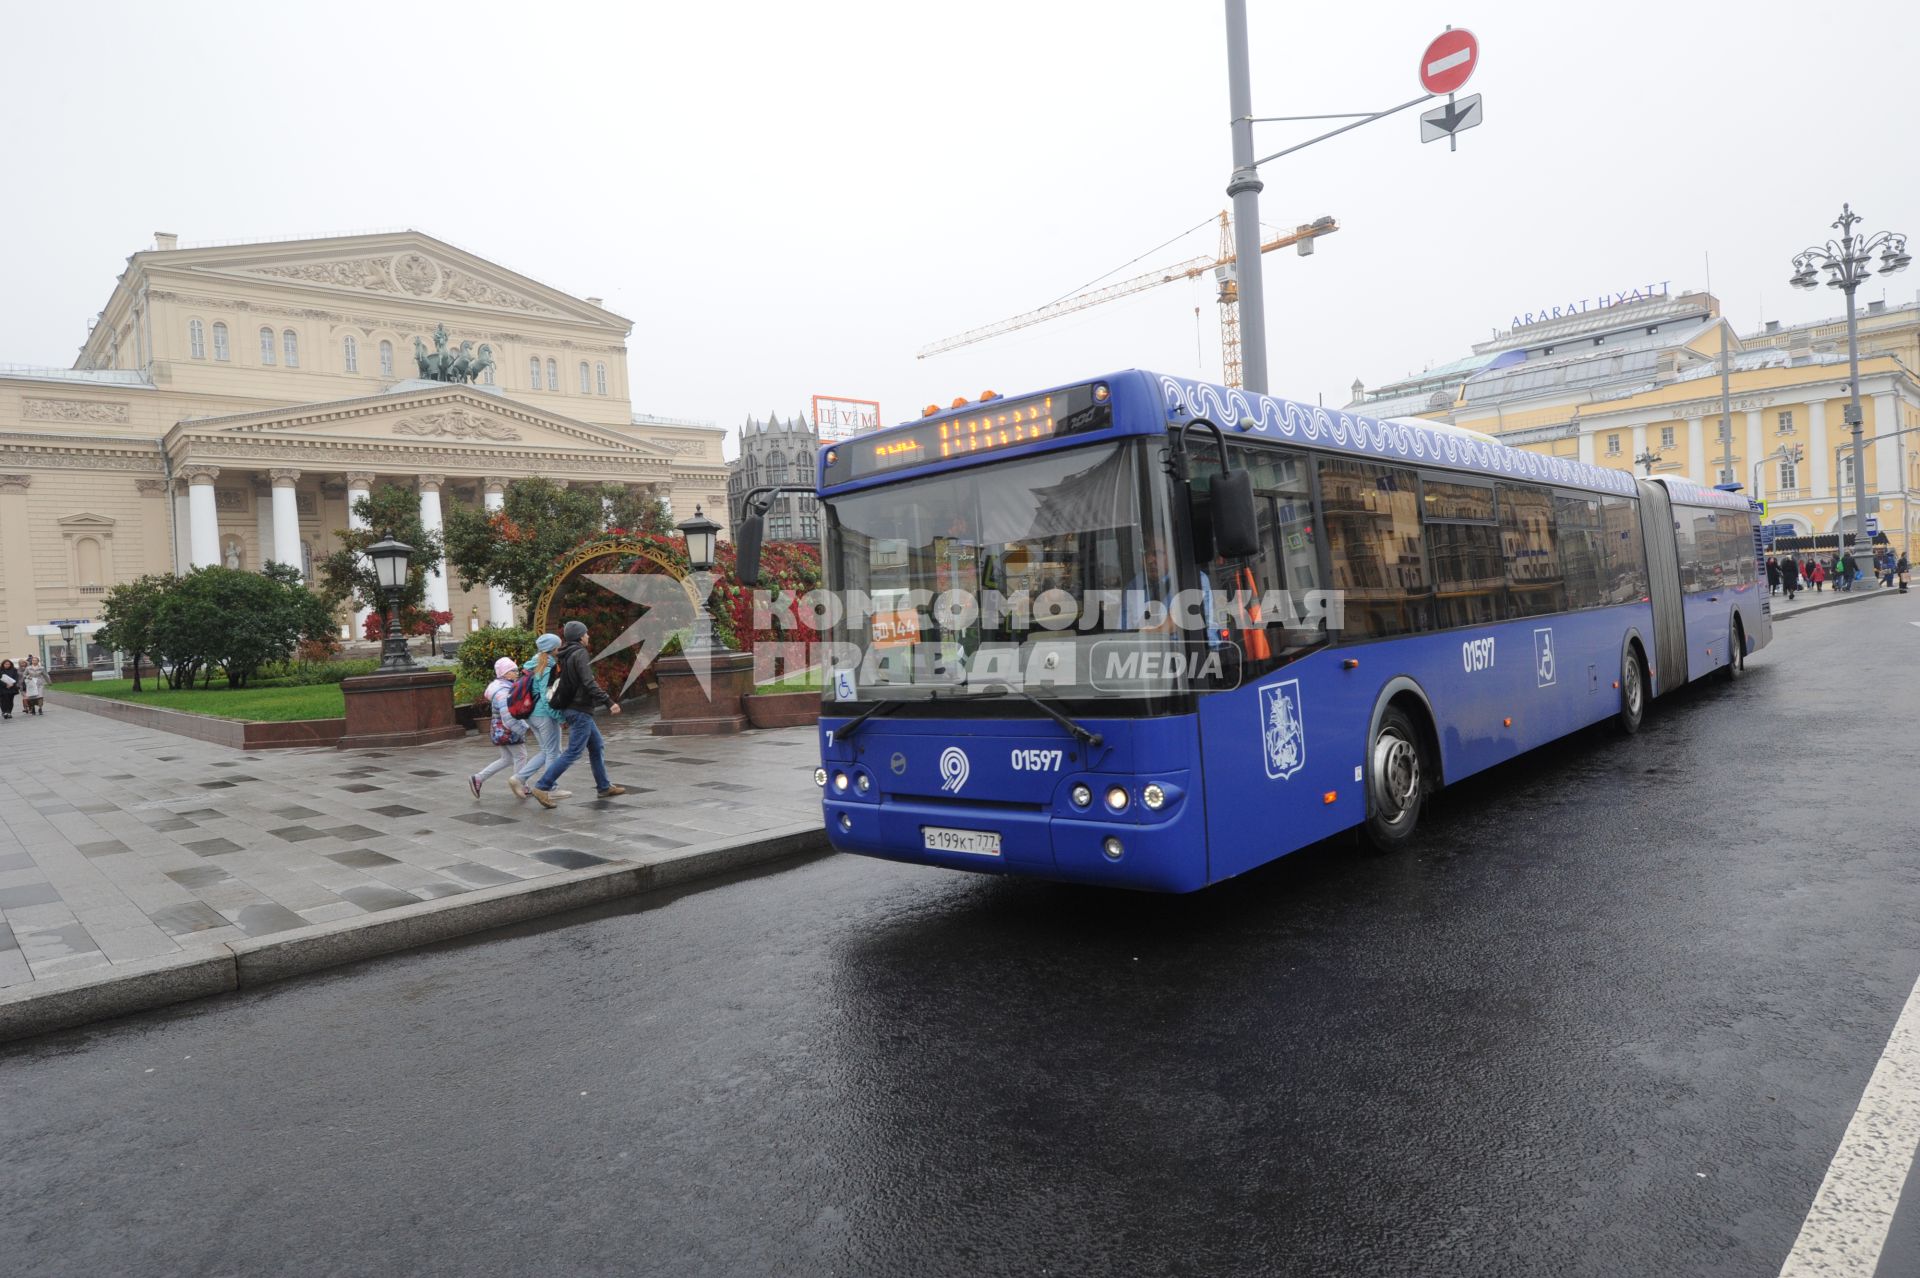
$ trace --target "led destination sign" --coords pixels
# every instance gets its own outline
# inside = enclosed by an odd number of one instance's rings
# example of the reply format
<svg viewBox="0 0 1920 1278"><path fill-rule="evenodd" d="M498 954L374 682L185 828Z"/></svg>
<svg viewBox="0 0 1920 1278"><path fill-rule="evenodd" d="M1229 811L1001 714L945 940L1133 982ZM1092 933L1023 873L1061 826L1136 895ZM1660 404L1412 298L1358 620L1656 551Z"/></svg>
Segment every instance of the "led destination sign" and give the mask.
<svg viewBox="0 0 1920 1278"><path fill-rule="evenodd" d="M1084 386L1020 399L990 400L938 420L835 445L829 452L825 481L830 484L889 471L993 452L1107 424L1111 411L1102 387Z"/></svg>

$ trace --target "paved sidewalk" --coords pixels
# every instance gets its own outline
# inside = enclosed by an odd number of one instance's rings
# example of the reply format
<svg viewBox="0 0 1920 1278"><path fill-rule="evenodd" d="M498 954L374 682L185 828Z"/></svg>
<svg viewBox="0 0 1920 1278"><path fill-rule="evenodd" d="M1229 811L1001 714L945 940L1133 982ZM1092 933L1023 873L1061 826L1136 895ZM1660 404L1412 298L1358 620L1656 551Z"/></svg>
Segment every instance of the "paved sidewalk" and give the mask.
<svg viewBox="0 0 1920 1278"><path fill-rule="evenodd" d="M1790 604L1783 594L1772 596L1772 617L1778 619L1817 608L1858 601L1879 596L1898 596L1897 588L1878 587L1876 583L1858 582L1851 591L1835 591L1830 589L1816 592L1804 587L1798 592L1795 600ZM1920 601L1920 589L1911 589L1907 598Z"/></svg>
<svg viewBox="0 0 1920 1278"><path fill-rule="evenodd" d="M367 917L427 901L819 819L815 734L812 728L757 732L734 738L655 738L642 717L602 718L611 776L631 793L599 800L584 756L560 783L577 795L552 812L513 797L499 773L475 802L466 777L496 754L481 738L402 751L301 750L242 753L52 705L45 716L0 723L0 983L13 989L51 977L111 976L113 968L318 924Z"/></svg>

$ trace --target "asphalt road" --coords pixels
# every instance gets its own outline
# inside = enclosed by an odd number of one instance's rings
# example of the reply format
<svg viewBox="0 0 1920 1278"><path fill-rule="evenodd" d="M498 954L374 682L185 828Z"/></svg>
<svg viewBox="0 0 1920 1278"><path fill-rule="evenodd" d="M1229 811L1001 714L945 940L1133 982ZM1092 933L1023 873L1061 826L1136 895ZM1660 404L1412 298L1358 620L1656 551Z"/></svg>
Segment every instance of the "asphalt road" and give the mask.
<svg viewBox="0 0 1920 1278"><path fill-rule="evenodd" d="M604 909L237 996L0 1049L0 1269L9 1274L954 1274L1775 1275L1920 969L1920 844L1911 785L1920 603L1889 599L1792 619L1738 685L1711 684L1660 702L1639 738L1589 733L1448 792L1416 852L1390 858L1324 845L1192 898L1110 894L830 857L639 908ZM1880 1274L1920 1274L1920 1206L1910 1188Z"/></svg>

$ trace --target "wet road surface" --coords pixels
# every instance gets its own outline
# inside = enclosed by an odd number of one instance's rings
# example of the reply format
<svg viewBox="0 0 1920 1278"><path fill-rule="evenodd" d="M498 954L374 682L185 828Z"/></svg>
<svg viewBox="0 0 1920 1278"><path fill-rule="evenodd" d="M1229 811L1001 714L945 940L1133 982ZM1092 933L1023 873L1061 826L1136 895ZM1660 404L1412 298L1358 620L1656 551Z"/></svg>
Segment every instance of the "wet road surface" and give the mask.
<svg viewBox="0 0 1920 1278"><path fill-rule="evenodd" d="M695 894L569 916L242 995L0 1048L0 1271L23 1274L989 1274L1746 1275L1777 1274L1920 968L1920 839L1909 786L1920 692L1908 673L1862 682L1843 672L1849 653L1895 673L1915 670L1920 614L1901 599L1833 609L1787 622L1738 685L1711 684L1659 701L1639 738L1588 733L1446 792L1415 851L1391 858L1326 844L1191 898L1127 896L828 856ZM1920 1273L1912 1207L1902 1208L1881 1275ZM1842 766L1863 747L1875 781Z"/></svg>

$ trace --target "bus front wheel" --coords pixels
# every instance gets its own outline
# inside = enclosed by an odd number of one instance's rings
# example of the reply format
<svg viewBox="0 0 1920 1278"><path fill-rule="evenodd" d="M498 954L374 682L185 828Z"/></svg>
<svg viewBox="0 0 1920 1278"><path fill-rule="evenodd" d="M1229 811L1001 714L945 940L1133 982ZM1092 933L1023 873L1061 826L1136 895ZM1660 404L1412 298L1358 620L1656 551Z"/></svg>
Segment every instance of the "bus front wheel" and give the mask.
<svg viewBox="0 0 1920 1278"><path fill-rule="evenodd" d="M1745 640L1742 622L1736 615L1731 626L1729 640L1729 660L1724 669L1725 679L1730 682L1739 680L1744 673Z"/></svg>
<svg viewBox="0 0 1920 1278"><path fill-rule="evenodd" d="M1406 712L1396 706L1386 708L1369 749L1367 812L1364 830L1367 840L1381 852L1401 849L1412 839L1423 807L1426 791L1426 778L1418 729Z"/></svg>

